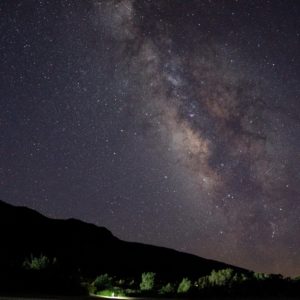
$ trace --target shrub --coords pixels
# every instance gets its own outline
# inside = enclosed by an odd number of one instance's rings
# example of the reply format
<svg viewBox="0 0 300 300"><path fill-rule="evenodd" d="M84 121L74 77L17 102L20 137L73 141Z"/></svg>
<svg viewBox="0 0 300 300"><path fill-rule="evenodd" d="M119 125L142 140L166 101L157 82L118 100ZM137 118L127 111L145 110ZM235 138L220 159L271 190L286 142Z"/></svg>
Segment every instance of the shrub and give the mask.
<svg viewBox="0 0 300 300"><path fill-rule="evenodd" d="M211 285L209 280L209 276L204 276L200 278L197 281L196 286L200 289L204 289L210 287L210 285Z"/></svg>
<svg viewBox="0 0 300 300"><path fill-rule="evenodd" d="M110 297L122 297L126 296L125 292L121 289L117 288L113 288L111 289L107 289L97 292L97 295L101 296Z"/></svg>
<svg viewBox="0 0 300 300"><path fill-rule="evenodd" d="M173 294L175 292L175 288L174 287L171 283L168 283L164 286L162 286L159 292L160 294L164 295L169 294Z"/></svg>
<svg viewBox="0 0 300 300"><path fill-rule="evenodd" d="M233 277L232 278L232 283L236 284L240 284L248 280L249 279L247 275L243 273L235 273Z"/></svg>
<svg viewBox="0 0 300 300"><path fill-rule="evenodd" d="M48 257L41 254L40 257L34 257L32 254L30 258L26 258L24 262L23 263L23 268L25 268L27 270L37 270L37 271L46 269L47 268L52 264L56 264L56 260L55 257L51 263L50 259Z"/></svg>
<svg viewBox="0 0 300 300"><path fill-rule="evenodd" d="M183 278L181 282L178 287L177 292L180 293L186 293L190 290L191 286L191 281L187 278Z"/></svg>
<svg viewBox="0 0 300 300"><path fill-rule="evenodd" d="M148 272L146 273L142 273L142 280L140 284L140 290L143 291L149 291L153 290L154 286L155 274L156 276L156 274L152 272Z"/></svg>
<svg viewBox="0 0 300 300"><path fill-rule="evenodd" d="M233 276L234 276L234 272L232 269L228 268L227 269L223 269L218 271L213 270L209 276L208 279L211 286L224 286L228 285L231 281Z"/></svg>
<svg viewBox="0 0 300 300"><path fill-rule="evenodd" d="M263 281L269 279L270 277L270 275L263 273L254 272L253 275L254 279L259 281Z"/></svg>
<svg viewBox="0 0 300 300"><path fill-rule="evenodd" d="M106 290L111 289L113 285L112 278L107 274L103 274L99 276L98 276L93 283L94 288L95 286L96 291Z"/></svg>
<svg viewBox="0 0 300 300"><path fill-rule="evenodd" d="M84 282L81 284L84 289L86 290L88 294L96 294L97 291L96 290L95 286L92 284L94 283Z"/></svg>

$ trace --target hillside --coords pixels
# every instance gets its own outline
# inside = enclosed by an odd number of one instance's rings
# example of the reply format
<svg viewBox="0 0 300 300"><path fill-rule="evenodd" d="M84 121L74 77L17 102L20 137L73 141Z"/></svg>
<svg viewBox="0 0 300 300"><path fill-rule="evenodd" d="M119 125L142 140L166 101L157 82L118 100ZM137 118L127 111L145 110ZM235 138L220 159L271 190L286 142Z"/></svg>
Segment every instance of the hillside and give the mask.
<svg viewBox="0 0 300 300"><path fill-rule="evenodd" d="M73 219L63 220L50 219L29 208L13 206L0 201L0 234L1 238L0 267L4 270L17 265L21 265L25 258L31 255L37 256L41 254L51 257L55 257L66 269L79 271L86 276L94 276L101 273L107 272L120 275L135 275L145 271L155 271L166 277L199 276L209 274L213 269L217 270L227 268L226 264L165 248L123 241L115 237L105 228Z"/></svg>
<svg viewBox="0 0 300 300"><path fill-rule="evenodd" d="M31 209L24 207L16 207L0 201L0 234L1 238L0 257L0 295L18 296L31 295L75 295L91 293L96 293L103 296L119 295L132 296L150 296L155 297L163 295L175 297L180 296L201 297L222 296L271 296L299 296L299 279L284 278L280 275L256 273L215 261L176 251L171 249L123 241L117 238L106 228L87 223L74 219L63 220L51 219ZM141 286L141 274L156 279L150 290L143 290ZM144 285L148 289L149 279Z"/></svg>

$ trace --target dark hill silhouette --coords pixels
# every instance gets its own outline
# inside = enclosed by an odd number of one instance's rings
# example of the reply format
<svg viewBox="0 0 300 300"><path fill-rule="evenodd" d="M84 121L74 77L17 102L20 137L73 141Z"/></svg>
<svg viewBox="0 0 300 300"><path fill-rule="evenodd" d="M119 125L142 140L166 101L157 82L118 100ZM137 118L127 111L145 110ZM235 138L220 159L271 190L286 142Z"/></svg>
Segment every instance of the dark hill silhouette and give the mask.
<svg viewBox="0 0 300 300"><path fill-rule="evenodd" d="M24 207L16 207L0 201L0 234L1 238L0 257L0 270L20 267L25 258L31 255L38 256L42 254L52 258L56 257L58 262L67 270L92 277L106 272L118 275L136 275L146 271L153 271L165 276L176 278L184 276L197 277L208 274L214 269L216 270L230 267L242 271L246 271L239 268L233 267L226 264L165 248L137 243L123 241L115 237L105 228L73 219L64 220L50 219L31 209Z"/></svg>

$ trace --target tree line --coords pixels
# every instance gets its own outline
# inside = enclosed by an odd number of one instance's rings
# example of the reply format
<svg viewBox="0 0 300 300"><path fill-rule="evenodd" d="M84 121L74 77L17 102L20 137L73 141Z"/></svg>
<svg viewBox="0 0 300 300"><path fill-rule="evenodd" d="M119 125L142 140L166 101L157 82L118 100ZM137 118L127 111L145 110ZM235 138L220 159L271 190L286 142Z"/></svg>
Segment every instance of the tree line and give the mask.
<svg viewBox="0 0 300 300"><path fill-rule="evenodd" d="M194 278L186 276L181 278L173 279L168 279L160 274L155 272L144 272L141 274L125 276L121 277L117 275L105 273L93 278L83 275L79 269L69 269L55 258L51 258L41 254L38 256L31 255L24 260L21 264L13 267L11 271L4 271L0 269L0 292L18 291L28 293L34 292L52 294L88 294L113 297L123 296L144 297L166 297L232 296L251 295L255 296L260 295L269 296L274 295L295 296L299 296L300 292L300 277L294 278L284 277L280 275L268 274L247 271L243 272L231 268L227 268L219 270L212 270L210 274L205 275L198 278Z"/></svg>

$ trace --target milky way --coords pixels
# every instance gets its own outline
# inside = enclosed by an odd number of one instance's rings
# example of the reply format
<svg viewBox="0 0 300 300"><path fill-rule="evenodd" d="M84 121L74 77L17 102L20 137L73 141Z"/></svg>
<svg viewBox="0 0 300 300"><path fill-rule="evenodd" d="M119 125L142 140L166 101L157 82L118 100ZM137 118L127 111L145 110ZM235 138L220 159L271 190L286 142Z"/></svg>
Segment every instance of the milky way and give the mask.
<svg viewBox="0 0 300 300"><path fill-rule="evenodd" d="M300 6L294 1L290 1L291 8L282 1L185 1L93 1L55 1L51 4L42 0L37 4L2 4L1 13L8 19L1 21L2 43L3 81L4 96L1 100L1 140L6 142L1 147L1 182L3 186L0 196L4 200L33 207L53 217L75 217L106 226L121 238L166 246L256 270L294 275L300 273L299 247L300 238L296 231L300 227L299 186L300 121L299 90L299 23L296 16Z"/></svg>

